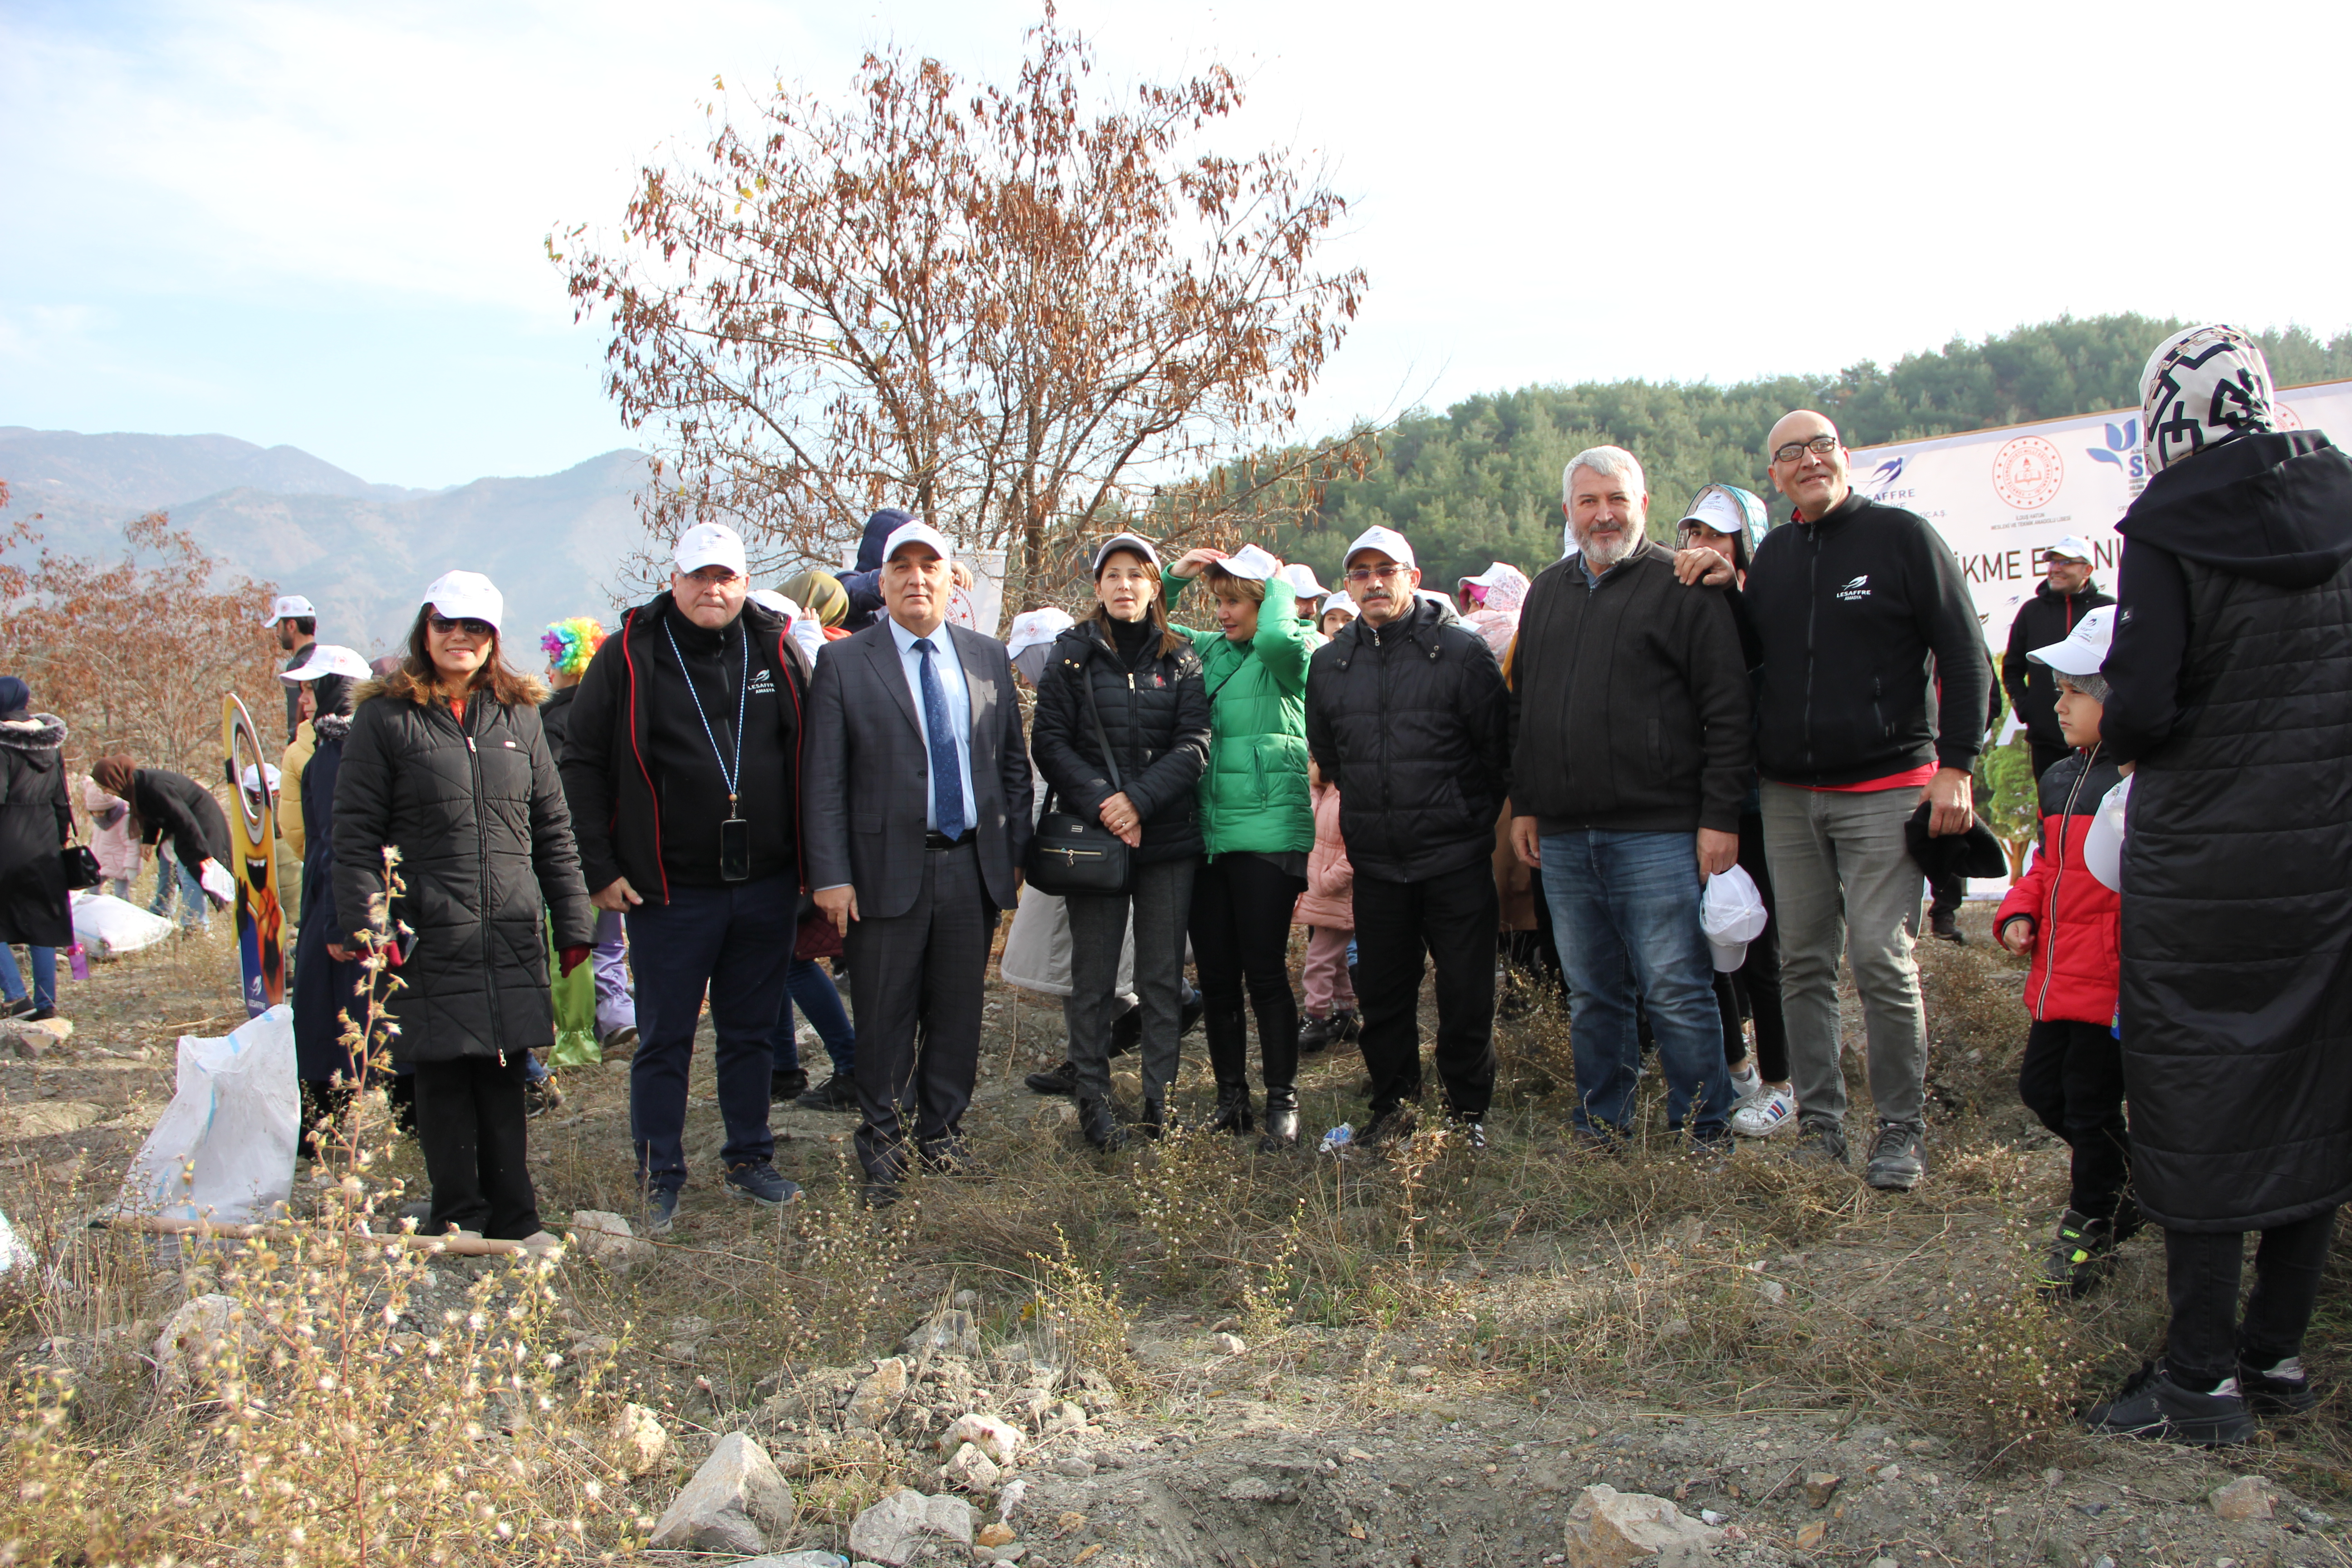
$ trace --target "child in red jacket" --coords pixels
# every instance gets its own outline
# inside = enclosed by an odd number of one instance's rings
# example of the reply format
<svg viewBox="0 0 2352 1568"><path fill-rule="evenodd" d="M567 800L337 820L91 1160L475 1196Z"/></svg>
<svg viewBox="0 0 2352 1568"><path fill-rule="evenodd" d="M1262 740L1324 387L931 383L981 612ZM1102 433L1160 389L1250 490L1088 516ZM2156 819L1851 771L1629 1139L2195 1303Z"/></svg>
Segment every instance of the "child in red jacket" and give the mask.
<svg viewBox="0 0 2352 1568"><path fill-rule="evenodd" d="M2120 1044L2115 1034L2119 968L2119 895L2089 874L2082 849L2097 807L2122 775L2100 752L2100 727L2106 686L2099 672L2107 650L2114 611L2110 605L2088 611L2066 639L2027 655L2058 675L2057 718L2066 742L2077 749L2047 769L2038 784L2042 834L2032 866L2008 895L1995 917L1996 936L2004 947L2032 958L2023 999L2032 1017L2019 1083L2021 1097L2037 1117L2073 1149L2070 1201L2036 1284L2053 1298L2078 1296L2095 1286L2112 1266L2114 1247L2142 1226L2128 1189L2130 1163Z"/></svg>

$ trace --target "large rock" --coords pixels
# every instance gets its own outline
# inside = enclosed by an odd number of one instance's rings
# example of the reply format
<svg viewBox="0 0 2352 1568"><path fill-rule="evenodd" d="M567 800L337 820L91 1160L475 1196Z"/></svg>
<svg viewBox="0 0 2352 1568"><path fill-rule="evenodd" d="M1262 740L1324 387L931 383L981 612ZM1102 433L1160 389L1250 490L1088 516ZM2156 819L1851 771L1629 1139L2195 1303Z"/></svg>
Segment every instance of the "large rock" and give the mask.
<svg viewBox="0 0 2352 1568"><path fill-rule="evenodd" d="M737 1432L721 1438L709 1458L661 1517L649 1542L655 1549L731 1552L740 1556L764 1552L790 1531L795 1509L793 1492L764 1450L746 1434Z"/></svg>
<svg viewBox="0 0 2352 1568"><path fill-rule="evenodd" d="M916 1562L928 1549L954 1548L942 1555L955 1562L966 1562L974 1541L974 1509L962 1499L945 1495L931 1497L903 1488L860 1513L851 1526L848 1543L853 1558L903 1568Z"/></svg>
<svg viewBox="0 0 2352 1568"><path fill-rule="evenodd" d="M894 1357L877 1361L875 1372L859 1382L847 1408L851 1424L869 1428L880 1428L897 1409L905 1394L908 1383L906 1364L901 1359Z"/></svg>
<svg viewBox="0 0 2352 1568"><path fill-rule="evenodd" d="M982 1353L982 1342L972 1312L950 1307L938 1312L906 1336L901 1348L907 1354L942 1353L976 1357Z"/></svg>
<svg viewBox="0 0 2352 1568"><path fill-rule="evenodd" d="M623 1276L656 1255L652 1243L635 1237L630 1223L617 1212L575 1211L566 1229L585 1257L601 1267Z"/></svg>
<svg viewBox="0 0 2352 1568"><path fill-rule="evenodd" d="M614 1463L632 1477L646 1475L659 1464L668 1447L669 1436L654 1411L637 1404L625 1404L606 1434L606 1452Z"/></svg>
<svg viewBox="0 0 2352 1568"><path fill-rule="evenodd" d="M73 1032L71 1020L58 1017L46 1020L16 1019L0 1026L0 1048L9 1048L24 1059L38 1059L59 1051Z"/></svg>
<svg viewBox="0 0 2352 1568"><path fill-rule="evenodd" d="M240 1305L228 1295L215 1293L199 1296L183 1304L164 1325L153 1347L159 1390L165 1394L183 1393L209 1380L214 1359L245 1336Z"/></svg>
<svg viewBox="0 0 2352 1568"><path fill-rule="evenodd" d="M971 1444L998 1466L1013 1463L1024 1439L1018 1428L999 1417L975 1413L961 1415L948 1429L940 1440L941 1450L951 1453L961 1444Z"/></svg>
<svg viewBox="0 0 2352 1568"><path fill-rule="evenodd" d="M941 1468L940 1479L960 1489L980 1493L993 1493L1002 1482L1003 1473L999 1466L971 1442L961 1443Z"/></svg>
<svg viewBox="0 0 2352 1568"><path fill-rule="evenodd" d="M1671 1500L1650 1494L1622 1494L1606 1484L1585 1487L1570 1513L1564 1530L1569 1568L1627 1568L1663 1556L1678 1563L1708 1554L1724 1533L1686 1516Z"/></svg>
<svg viewBox="0 0 2352 1568"><path fill-rule="evenodd" d="M2221 1519L2234 1521L2267 1520L2272 1517L2275 1494L2263 1476L2249 1474L2210 1492L2209 1501L2214 1513Z"/></svg>

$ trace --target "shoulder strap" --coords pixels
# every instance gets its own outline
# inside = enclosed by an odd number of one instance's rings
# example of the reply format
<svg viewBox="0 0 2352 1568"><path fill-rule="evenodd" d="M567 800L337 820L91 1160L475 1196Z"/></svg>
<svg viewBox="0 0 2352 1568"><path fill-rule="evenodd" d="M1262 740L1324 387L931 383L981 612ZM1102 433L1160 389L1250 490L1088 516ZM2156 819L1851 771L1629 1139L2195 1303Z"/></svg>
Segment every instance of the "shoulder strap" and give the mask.
<svg viewBox="0 0 2352 1568"><path fill-rule="evenodd" d="M1091 658L1081 666L1078 673L1084 697L1097 742L1115 793L1123 791L1123 784L1116 760L1102 724L1091 678Z"/></svg>

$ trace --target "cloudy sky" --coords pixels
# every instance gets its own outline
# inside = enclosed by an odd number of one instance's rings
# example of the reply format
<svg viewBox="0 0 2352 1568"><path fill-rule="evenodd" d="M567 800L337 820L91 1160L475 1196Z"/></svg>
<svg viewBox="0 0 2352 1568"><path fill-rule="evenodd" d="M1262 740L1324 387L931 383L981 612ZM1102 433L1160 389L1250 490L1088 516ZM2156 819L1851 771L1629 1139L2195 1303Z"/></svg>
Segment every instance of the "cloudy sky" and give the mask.
<svg viewBox="0 0 2352 1568"><path fill-rule="evenodd" d="M2352 6L2282 0L2242 26L2208 5L2041 3L1579 5L1066 2L1061 15L1095 37L1107 89L1221 59L1246 74L1251 102L1221 139L1233 149L1286 143L1323 168L1353 207L1334 258L1370 269L1368 307L1309 409L1318 425L1541 380L1710 379L1838 368L2061 313L2134 310L2337 331L2352 327L2352 202L2346 202L2340 76ZM598 390L599 337L575 325L542 241L571 222L613 225L639 163L700 142L704 106L782 79L839 92L866 47L892 42L984 77L1010 74L1033 5L979 0L406 3L375 7L257 0L1 0L0 425L230 435L298 446L374 480L420 486L552 470L632 441Z"/></svg>

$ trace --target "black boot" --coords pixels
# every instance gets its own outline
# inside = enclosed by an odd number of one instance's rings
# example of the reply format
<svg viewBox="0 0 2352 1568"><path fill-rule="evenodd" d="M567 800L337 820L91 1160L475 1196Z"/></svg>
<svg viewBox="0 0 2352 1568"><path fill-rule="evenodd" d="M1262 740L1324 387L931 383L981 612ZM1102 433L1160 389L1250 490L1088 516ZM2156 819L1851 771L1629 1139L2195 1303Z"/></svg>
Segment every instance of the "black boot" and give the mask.
<svg viewBox="0 0 2352 1568"><path fill-rule="evenodd" d="M1218 1087L1216 1108L1208 1125L1208 1131L1238 1133L1249 1131L1254 1124L1247 1072L1247 1037L1245 1016L1238 1006L1228 1009L1211 1009L1204 1017L1204 1027L1214 1077Z"/></svg>
<svg viewBox="0 0 2352 1568"><path fill-rule="evenodd" d="M1279 1152L1295 1146L1297 1137L1298 1121L1296 1080L1300 1047L1297 1025L1295 1013L1286 1029L1279 1023L1269 1032L1261 1019L1261 1050L1263 1073L1265 1083L1265 1132L1259 1144L1260 1152Z"/></svg>
<svg viewBox="0 0 2352 1568"><path fill-rule="evenodd" d="M1028 1074L1024 1083L1033 1091L1040 1095L1063 1096L1075 1094L1076 1081L1076 1070L1073 1062L1066 1058L1050 1070Z"/></svg>
<svg viewBox="0 0 2352 1568"><path fill-rule="evenodd" d="M1146 1098L1142 1102L1140 1114L1131 1125L1134 1135L1150 1141L1156 1141L1177 1129L1177 1122L1168 1114L1163 1099Z"/></svg>
<svg viewBox="0 0 2352 1568"><path fill-rule="evenodd" d="M1108 1152L1124 1147L1128 1135L1114 1118L1110 1104L1105 1100L1081 1098L1077 1102L1080 1130L1088 1143L1097 1149Z"/></svg>
<svg viewBox="0 0 2352 1568"><path fill-rule="evenodd" d="M1295 1089L1288 1086L1271 1086L1267 1089L1265 1113L1265 1130L1257 1144L1259 1152L1273 1153L1285 1152L1294 1148L1297 1142L1299 1122Z"/></svg>

